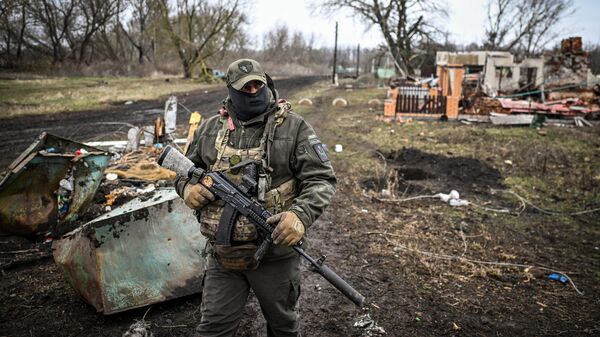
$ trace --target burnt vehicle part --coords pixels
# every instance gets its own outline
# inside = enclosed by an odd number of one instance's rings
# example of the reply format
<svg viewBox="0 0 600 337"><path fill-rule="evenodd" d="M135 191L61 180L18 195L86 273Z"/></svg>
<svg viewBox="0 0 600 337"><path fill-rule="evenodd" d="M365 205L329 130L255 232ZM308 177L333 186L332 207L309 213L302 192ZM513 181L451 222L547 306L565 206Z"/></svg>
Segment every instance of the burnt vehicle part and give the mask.
<svg viewBox="0 0 600 337"><path fill-rule="evenodd" d="M203 274L205 267L205 260L202 254L207 240L202 235L194 215L172 188L157 189L151 197L139 197L87 223L53 242L53 253L55 261L67 280L78 294L99 312L110 314L148 305L183 296L201 292Z"/></svg>
<svg viewBox="0 0 600 337"><path fill-rule="evenodd" d="M75 220L79 212L83 211L92 199L103 177L103 173L109 162L109 156L107 152L84 144L55 136L44 132L9 166L4 177L0 182L0 234L30 234L47 230L54 224ZM69 175L72 179L68 205L64 206L59 215L59 203L56 193L60 186L60 181Z"/></svg>

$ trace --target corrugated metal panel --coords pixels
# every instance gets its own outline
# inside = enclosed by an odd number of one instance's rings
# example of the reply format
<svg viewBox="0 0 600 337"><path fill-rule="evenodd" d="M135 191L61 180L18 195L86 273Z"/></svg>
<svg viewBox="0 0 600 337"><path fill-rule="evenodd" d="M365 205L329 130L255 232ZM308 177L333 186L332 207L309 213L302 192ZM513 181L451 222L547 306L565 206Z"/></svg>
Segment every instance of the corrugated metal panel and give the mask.
<svg viewBox="0 0 600 337"><path fill-rule="evenodd" d="M159 189L150 199L144 200L138 198L86 224L53 243L55 261L66 278L76 291L80 295L100 312L107 314L123 311L195 293L201 292L202 280L205 264L202 254L206 241L200 232L198 223L192 212L172 189Z"/></svg>

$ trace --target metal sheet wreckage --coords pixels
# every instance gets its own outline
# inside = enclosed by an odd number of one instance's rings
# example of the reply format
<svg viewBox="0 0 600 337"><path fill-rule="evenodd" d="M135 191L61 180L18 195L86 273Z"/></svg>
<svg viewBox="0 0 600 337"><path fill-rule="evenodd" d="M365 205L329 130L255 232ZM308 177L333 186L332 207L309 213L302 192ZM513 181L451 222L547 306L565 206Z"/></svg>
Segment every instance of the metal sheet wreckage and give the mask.
<svg viewBox="0 0 600 337"><path fill-rule="evenodd" d="M100 312L110 314L200 292L205 264L202 254L206 241L200 232L197 219L172 188L154 189L157 181L172 180L174 173L164 169L156 170L154 139L149 139L144 148L122 155L114 151L112 161L108 151L48 134L43 132L9 167L0 183L0 234L17 235L29 235L49 231L54 235L73 229L78 215L84 214L103 181L105 172L111 174L103 186L103 193L112 187L111 192L105 196L104 210L109 211L117 197L122 196L126 199L134 196L138 197L54 240L52 246L54 259L59 269L78 295ZM132 187L141 185L149 185L144 189ZM97 212L97 207L90 212Z"/></svg>
<svg viewBox="0 0 600 337"><path fill-rule="evenodd" d="M0 234L31 234L49 229L51 225L75 220L79 212L83 211L92 199L102 179L104 170L108 166L109 156L107 152L73 141L48 134L44 132L8 167L8 171L0 183Z"/></svg>
<svg viewBox="0 0 600 337"><path fill-rule="evenodd" d="M172 188L158 189L151 197L137 198L87 223L53 242L53 252L54 258L61 271L78 294L100 312L111 314L187 295L201 292L202 280L205 264L202 254L206 241L200 232L196 218Z"/></svg>

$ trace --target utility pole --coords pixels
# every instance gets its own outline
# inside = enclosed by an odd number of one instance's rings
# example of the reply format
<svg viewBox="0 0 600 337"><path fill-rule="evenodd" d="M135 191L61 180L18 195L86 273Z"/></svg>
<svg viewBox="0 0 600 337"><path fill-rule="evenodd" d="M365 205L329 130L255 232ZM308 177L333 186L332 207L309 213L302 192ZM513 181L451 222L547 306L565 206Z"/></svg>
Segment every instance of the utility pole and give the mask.
<svg viewBox="0 0 600 337"><path fill-rule="evenodd" d="M336 20L335 31L335 38L334 49L333 68L332 82L335 86L336 83L336 80L337 52L338 31L338 23Z"/></svg>
<svg viewBox="0 0 600 337"><path fill-rule="evenodd" d="M360 44L357 45L356 63L356 78L360 77L359 76L360 58Z"/></svg>

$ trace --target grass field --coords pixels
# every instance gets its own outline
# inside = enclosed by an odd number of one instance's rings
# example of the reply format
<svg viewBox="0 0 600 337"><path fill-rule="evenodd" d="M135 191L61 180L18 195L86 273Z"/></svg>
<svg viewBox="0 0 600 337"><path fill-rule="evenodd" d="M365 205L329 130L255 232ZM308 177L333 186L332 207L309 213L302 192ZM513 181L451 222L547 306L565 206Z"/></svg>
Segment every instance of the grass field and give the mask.
<svg viewBox="0 0 600 337"><path fill-rule="evenodd" d="M506 186L520 191L545 206L573 209L583 205L600 204L600 175L597 170L600 165L600 144L598 140L598 128L564 128L550 127L539 130L527 127L500 127L489 124L465 125L456 122L422 121L414 120L399 124L387 124L376 119L383 112L383 108L369 108L366 103L373 98L384 99L385 89L365 89L346 91L315 88L299 94L295 97L311 97L320 96L326 106L334 97L343 97L349 100L350 106L346 108L330 107L326 116L321 116L315 124L326 130L322 135L332 151L335 143L342 144L345 150L332 155L360 175L372 174L374 167L382 165L374 151L388 152L408 147L416 148L429 153L451 157L456 156L471 157L482 161L497 169L504 178L503 182ZM297 112L310 116L318 113L319 108L307 106L295 106ZM555 203L559 198L561 203Z"/></svg>
<svg viewBox="0 0 600 337"><path fill-rule="evenodd" d="M150 78L128 77L37 77L26 79L14 79L0 78L0 118L11 117L28 114L42 114L103 108L113 104L121 104L128 101L134 101L155 99L167 95L195 90L209 86L206 84L178 78Z"/></svg>

